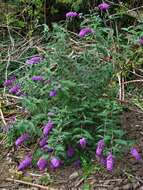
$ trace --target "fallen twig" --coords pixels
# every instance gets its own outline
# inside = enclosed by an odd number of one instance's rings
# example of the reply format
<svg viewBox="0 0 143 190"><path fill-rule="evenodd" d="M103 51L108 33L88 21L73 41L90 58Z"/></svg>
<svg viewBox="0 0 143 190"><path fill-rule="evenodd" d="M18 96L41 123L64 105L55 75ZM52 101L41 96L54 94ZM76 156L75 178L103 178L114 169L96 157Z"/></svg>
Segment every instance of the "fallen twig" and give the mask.
<svg viewBox="0 0 143 190"><path fill-rule="evenodd" d="M6 178L5 180L10 182L23 184L26 185L36 187L41 189L50 190L54 190L54 189L49 187L37 184L24 181L20 180L13 179L9 178Z"/></svg>
<svg viewBox="0 0 143 190"><path fill-rule="evenodd" d="M7 127L7 124L4 117L1 107L0 109L0 115L3 123L5 127L6 125Z"/></svg>

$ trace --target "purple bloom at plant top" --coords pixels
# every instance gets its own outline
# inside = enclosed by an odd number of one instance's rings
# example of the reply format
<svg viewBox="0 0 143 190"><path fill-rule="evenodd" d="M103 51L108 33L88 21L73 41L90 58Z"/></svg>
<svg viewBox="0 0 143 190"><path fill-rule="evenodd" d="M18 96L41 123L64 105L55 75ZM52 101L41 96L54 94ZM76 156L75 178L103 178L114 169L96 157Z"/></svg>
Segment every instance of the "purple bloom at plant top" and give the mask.
<svg viewBox="0 0 143 190"><path fill-rule="evenodd" d="M73 11L66 13L66 18L70 18L79 16L80 15L76 12L71 12Z"/></svg>
<svg viewBox="0 0 143 190"><path fill-rule="evenodd" d="M75 151L74 150L71 146L69 146L67 151L67 155L68 157L72 157L73 156Z"/></svg>
<svg viewBox="0 0 143 190"><path fill-rule="evenodd" d="M82 149L83 148L84 149L85 148L87 143L85 138L81 138L79 141L79 143Z"/></svg>
<svg viewBox="0 0 143 190"><path fill-rule="evenodd" d="M81 38L86 36L87 35L94 32L93 31L91 28L84 28L82 29L81 29L79 33L79 37L81 37Z"/></svg>
<svg viewBox="0 0 143 190"><path fill-rule="evenodd" d="M14 77L13 75L11 78L4 81L3 85L5 86L9 86L13 85L13 84L16 79L15 75Z"/></svg>
<svg viewBox="0 0 143 190"><path fill-rule="evenodd" d="M48 165L48 161L46 159L42 158L40 158L37 163L38 168L41 170L45 170Z"/></svg>
<svg viewBox="0 0 143 190"><path fill-rule="evenodd" d="M23 143L29 139L29 135L26 133L24 134L23 134L15 141L15 145L18 146L22 145Z"/></svg>
<svg viewBox="0 0 143 190"><path fill-rule="evenodd" d="M60 165L60 160L58 158L54 157L51 159L51 167L54 169L58 168Z"/></svg>
<svg viewBox="0 0 143 190"><path fill-rule="evenodd" d="M57 95L57 91L56 90L52 90L51 92L50 90L49 96L52 97L53 97Z"/></svg>
<svg viewBox="0 0 143 190"><path fill-rule="evenodd" d="M39 142L39 146L42 147L46 145L47 143L47 137L42 137L44 138L41 138Z"/></svg>
<svg viewBox="0 0 143 190"><path fill-rule="evenodd" d="M107 157L106 162L106 166L108 171L112 171L113 170L114 160L112 153L110 152Z"/></svg>
<svg viewBox="0 0 143 190"><path fill-rule="evenodd" d="M25 169L31 165L32 161L32 156L26 156L24 160L19 164L18 169L19 170L21 171Z"/></svg>
<svg viewBox="0 0 143 190"><path fill-rule="evenodd" d="M41 76L34 76L30 79L32 79L32 81L41 81L45 79Z"/></svg>
<svg viewBox="0 0 143 190"><path fill-rule="evenodd" d="M47 136L52 128L53 128L53 124L50 120L45 126L43 132L44 135Z"/></svg>
<svg viewBox="0 0 143 190"><path fill-rule="evenodd" d="M136 148L131 148L131 153L133 157L137 160L141 160L141 157Z"/></svg>
<svg viewBox="0 0 143 190"><path fill-rule="evenodd" d="M101 11L105 11L109 9L110 5L104 2L100 4L99 3L98 7Z"/></svg>
<svg viewBox="0 0 143 190"><path fill-rule="evenodd" d="M96 154L96 155L100 156L102 153L105 146L104 140L103 139L99 141L97 145Z"/></svg>
<svg viewBox="0 0 143 190"><path fill-rule="evenodd" d="M138 41L139 44L142 45L143 45L143 36L141 36Z"/></svg>
<svg viewBox="0 0 143 190"><path fill-rule="evenodd" d="M40 63L42 61L42 57L38 55L33 55L31 58L26 61L26 65L27 64L31 65Z"/></svg>
<svg viewBox="0 0 143 190"><path fill-rule="evenodd" d="M9 93L15 94L19 94L21 91L21 86L18 84L9 89Z"/></svg>

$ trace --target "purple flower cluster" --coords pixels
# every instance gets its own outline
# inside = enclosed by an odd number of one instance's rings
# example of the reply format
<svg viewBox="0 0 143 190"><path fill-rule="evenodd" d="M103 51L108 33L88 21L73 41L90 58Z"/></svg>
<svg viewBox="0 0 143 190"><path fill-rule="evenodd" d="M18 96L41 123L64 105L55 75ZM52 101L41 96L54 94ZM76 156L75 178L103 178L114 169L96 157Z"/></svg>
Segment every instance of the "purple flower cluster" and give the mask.
<svg viewBox="0 0 143 190"><path fill-rule="evenodd" d="M51 90L49 94L50 97L53 97L57 95L57 91L55 90Z"/></svg>
<svg viewBox="0 0 143 190"><path fill-rule="evenodd" d="M73 11L66 13L66 18L70 18L77 17L80 15L76 12L71 12Z"/></svg>
<svg viewBox="0 0 143 190"><path fill-rule="evenodd" d="M110 7L110 5L104 2L100 4L99 3L98 8L102 11L107 11Z"/></svg>
<svg viewBox="0 0 143 190"><path fill-rule="evenodd" d="M59 167L61 162L58 158L54 157L51 159L51 168L54 169L55 169Z"/></svg>
<svg viewBox="0 0 143 190"><path fill-rule="evenodd" d="M81 29L79 33L79 37L82 38L91 33L93 33L93 30L90 28L84 28L82 29Z"/></svg>
<svg viewBox="0 0 143 190"><path fill-rule="evenodd" d="M138 161L142 159L141 158L140 154L139 154L137 149L135 148L131 148L131 152L130 150L131 155Z"/></svg>
<svg viewBox="0 0 143 190"><path fill-rule="evenodd" d="M85 138L81 138L79 141L79 143L82 149L85 149L86 147L87 142Z"/></svg>
<svg viewBox="0 0 143 190"><path fill-rule="evenodd" d="M37 164L37 165L40 171L41 170L45 170L46 169L48 165L48 161L45 159L41 157L38 161Z"/></svg>
<svg viewBox="0 0 143 190"><path fill-rule="evenodd" d="M18 84L9 89L9 93L13 94L18 95L21 93L21 86Z"/></svg>
<svg viewBox="0 0 143 190"><path fill-rule="evenodd" d="M104 154L103 156L103 152L105 145L104 140L102 139L98 141L96 151L96 155L98 160L102 165L106 167L108 171L112 171L113 169L114 162L114 158L111 152L108 154L107 158L105 158Z"/></svg>
<svg viewBox="0 0 143 190"><path fill-rule="evenodd" d="M42 147L46 145L47 145L47 137L42 137L39 142L39 146Z"/></svg>
<svg viewBox="0 0 143 190"><path fill-rule="evenodd" d="M44 136L47 136L53 127L53 124L50 120L45 126L43 132Z"/></svg>
<svg viewBox="0 0 143 190"><path fill-rule="evenodd" d="M12 86L16 79L15 75L14 77L13 75L12 77L4 81L3 85L6 86Z"/></svg>
<svg viewBox="0 0 143 190"><path fill-rule="evenodd" d="M22 171L31 165L32 161L32 156L26 156L24 160L19 164L18 169L18 170Z"/></svg>
<svg viewBox="0 0 143 190"><path fill-rule="evenodd" d="M26 61L26 65L27 64L31 65L40 63L42 61L42 57L38 55L33 55L31 58Z"/></svg>
<svg viewBox="0 0 143 190"><path fill-rule="evenodd" d="M30 79L33 81L43 81L45 79L41 76L34 76Z"/></svg>
<svg viewBox="0 0 143 190"><path fill-rule="evenodd" d="M29 139L29 134L25 133L26 134L22 134L15 142L15 145L18 146L22 145L23 143Z"/></svg>
<svg viewBox="0 0 143 190"><path fill-rule="evenodd" d="M111 152L110 152L107 157L106 164L106 166L108 171L112 171L113 170L114 162L114 158Z"/></svg>
<svg viewBox="0 0 143 190"><path fill-rule="evenodd" d="M96 153L97 156L101 156L103 152L103 150L105 146L104 140L103 139L99 141L97 146Z"/></svg>

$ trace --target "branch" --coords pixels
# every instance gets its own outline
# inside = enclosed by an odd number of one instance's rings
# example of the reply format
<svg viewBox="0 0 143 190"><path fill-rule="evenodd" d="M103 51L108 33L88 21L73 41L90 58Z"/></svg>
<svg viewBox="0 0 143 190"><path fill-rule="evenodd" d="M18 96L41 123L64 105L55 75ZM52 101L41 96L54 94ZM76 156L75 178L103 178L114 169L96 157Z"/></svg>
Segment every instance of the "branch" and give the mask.
<svg viewBox="0 0 143 190"><path fill-rule="evenodd" d="M20 180L13 179L9 178L7 178L4 180L11 182L13 182L23 184L30 186L36 187L40 189L49 190L54 190L54 189L49 187L37 184L24 181Z"/></svg>

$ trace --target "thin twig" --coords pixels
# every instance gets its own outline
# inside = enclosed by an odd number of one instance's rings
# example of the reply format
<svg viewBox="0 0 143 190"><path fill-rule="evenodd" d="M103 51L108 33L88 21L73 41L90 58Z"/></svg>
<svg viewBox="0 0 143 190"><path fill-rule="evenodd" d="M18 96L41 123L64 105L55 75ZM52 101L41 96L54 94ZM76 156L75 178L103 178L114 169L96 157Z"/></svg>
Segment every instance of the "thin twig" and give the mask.
<svg viewBox="0 0 143 190"><path fill-rule="evenodd" d="M26 185L36 187L42 189L48 190L52 190L54 189L46 186L45 186L37 184L24 181L20 180L13 179L9 178L6 178L5 180L10 182L23 184Z"/></svg>
<svg viewBox="0 0 143 190"><path fill-rule="evenodd" d="M4 117L1 107L0 110L0 114L2 121L5 126L7 126L7 124Z"/></svg>
<svg viewBox="0 0 143 190"><path fill-rule="evenodd" d="M125 81L124 84L135 83L139 82L143 82L143 80L132 80L130 81Z"/></svg>

